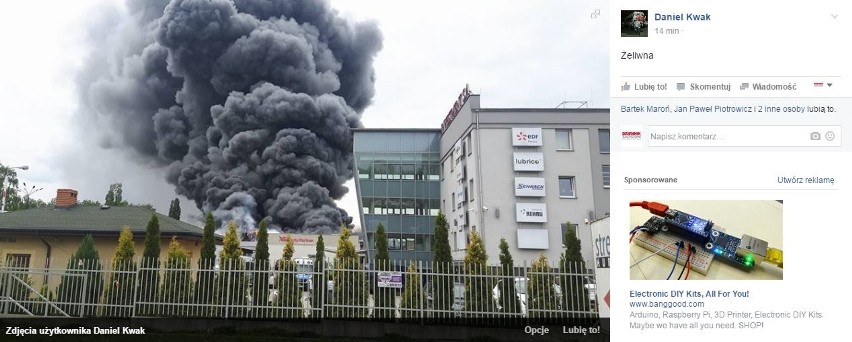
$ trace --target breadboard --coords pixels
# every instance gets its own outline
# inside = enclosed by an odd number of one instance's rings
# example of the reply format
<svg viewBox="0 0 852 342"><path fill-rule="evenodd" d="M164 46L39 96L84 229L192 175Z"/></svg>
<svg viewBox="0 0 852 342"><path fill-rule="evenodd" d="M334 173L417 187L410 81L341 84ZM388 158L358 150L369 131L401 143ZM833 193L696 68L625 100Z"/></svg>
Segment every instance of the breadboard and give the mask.
<svg viewBox="0 0 852 342"><path fill-rule="evenodd" d="M646 249L652 253L658 251L662 246L663 250L658 253L658 256L664 257L670 260L675 260L676 247L675 243L684 239L668 232L662 231L652 234L644 231L640 231L635 234L633 241L637 245ZM713 259L714 255L706 251L703 246L693 245L697 251L690 257L690 269L703 275L706 275ZM677 262L681 265L685 264L686 258L685 249L681 249Z"/></svg>

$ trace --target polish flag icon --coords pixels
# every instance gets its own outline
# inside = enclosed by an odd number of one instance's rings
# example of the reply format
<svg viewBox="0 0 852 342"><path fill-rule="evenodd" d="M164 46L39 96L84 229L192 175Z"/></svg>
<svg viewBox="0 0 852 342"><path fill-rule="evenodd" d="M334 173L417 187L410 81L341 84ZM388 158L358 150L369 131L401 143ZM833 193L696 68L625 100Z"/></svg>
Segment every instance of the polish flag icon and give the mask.
<svg viewBox="0 0 852 342"><path fill-rule="evenodd" d="M821 82L814 82L814 87L822 87L823 85L823 83Z"/></svg>

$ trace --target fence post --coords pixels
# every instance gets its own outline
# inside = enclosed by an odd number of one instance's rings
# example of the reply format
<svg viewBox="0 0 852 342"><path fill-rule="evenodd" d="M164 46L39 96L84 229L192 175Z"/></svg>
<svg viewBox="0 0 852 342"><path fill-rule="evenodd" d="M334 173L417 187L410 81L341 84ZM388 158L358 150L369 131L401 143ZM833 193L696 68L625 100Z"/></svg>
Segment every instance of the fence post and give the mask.
<svg viewBox="0 0 852 342"><path fill-rule="evenodd" d="M226 296L225 305L225 318L226 320L229 316L230 306L230 299L231 281L231 277L230 266L226 271L227 273ZM222 263L224 267L224 262L229 262L232 260L227 260L227 261L223 259Z"/></svg>
<svg viewBox="0 0 852 342"><path fill-rule="evenodd" d="M9 306L9 302L11 299L11 285L9 273L5 265L0 262L0 267L2 267L2 270L0 270L0 279L4 280L5 286L4 292L3 311L4 314L8 314Z"/></svg>
<svg viewBox="0 0 852 342"><path fill-rule="evenodd" d="M141 271L141 267L140 270L135 272L134 273L134 279L132 292L131 309L131 317L135 317L136 313L136 307L135 303L137 302L137 289L139 285L139 274ZM132 266L133 261L131 260L130 262Z"/></svg>
<svg viewBox="0 0 852 342"><path fill-rule="evenodd" d="M87 269L89 272L83 274L83 278L82 289L83 291L81 304L80 317L84 317L88 307L87 303L88 281L91 271L91 266Z"/></svg>

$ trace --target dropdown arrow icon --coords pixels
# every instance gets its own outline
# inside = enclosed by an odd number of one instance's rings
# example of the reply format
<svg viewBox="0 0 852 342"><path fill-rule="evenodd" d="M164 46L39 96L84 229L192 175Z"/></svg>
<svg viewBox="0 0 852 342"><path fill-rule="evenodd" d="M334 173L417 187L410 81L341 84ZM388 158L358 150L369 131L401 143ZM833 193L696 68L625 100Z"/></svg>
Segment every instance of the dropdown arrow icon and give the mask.
<svg viewBox="0 0 852 342"><path fill-rule="evenodd" d="M838 15L839 14L832 14L830 15L834 18L832 19L837 19Z"/></svg>
<svg viewBox="0 0 852 342"><path fill-rule="evenodd" d="M833 83L827 83L827 86L830 87L831 87Z"/></svg>

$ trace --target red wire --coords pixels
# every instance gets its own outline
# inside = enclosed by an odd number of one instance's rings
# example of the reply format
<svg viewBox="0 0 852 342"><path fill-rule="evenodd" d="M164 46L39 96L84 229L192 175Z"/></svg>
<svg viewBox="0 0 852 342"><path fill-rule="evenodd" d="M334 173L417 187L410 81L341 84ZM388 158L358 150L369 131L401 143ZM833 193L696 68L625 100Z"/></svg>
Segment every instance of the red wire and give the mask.
<svg viewBox="0 0 852 342"><path fill-rule="evenodd" d="M636 201L637 202L630 202L630 207L634 207L638 206L651 212L652 214L663 217L666 216L666 212L669 208L668 205L656 202L652 202L644 201L640 202Z"/></svg>
<svg viewBox="0 0 852 342"><path fill-rule="evenodd" d="M684 279L685 281L686 279L687 281L690 270L690 266L689 268L690 261L688 260L687 260L687 269ZM690 243L689 247L691 251L691 249L692 247Z"/></svg>

